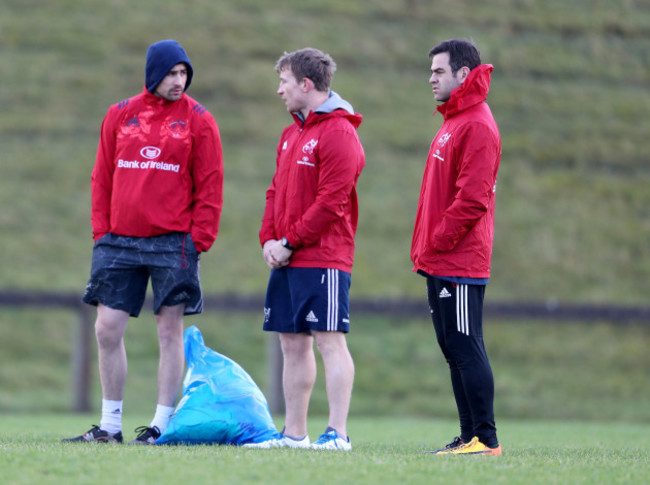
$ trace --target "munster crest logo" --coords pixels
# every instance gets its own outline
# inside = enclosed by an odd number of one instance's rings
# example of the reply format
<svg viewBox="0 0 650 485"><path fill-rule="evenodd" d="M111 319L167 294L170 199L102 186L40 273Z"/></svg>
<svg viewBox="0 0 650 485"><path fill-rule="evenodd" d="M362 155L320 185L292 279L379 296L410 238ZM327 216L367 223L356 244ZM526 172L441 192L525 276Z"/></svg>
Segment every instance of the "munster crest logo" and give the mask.
<svg viewBox="0 0 650 485"><path fill-rule="evenodd" d="M451 133L444 133L438 140L438 144L440 147L444 147L445 145L451 137Z"/></svg>
<svg viewBox="0 0 650 485"><path fill-rule="evenodd" d="M318 143L318 140L314 139L312 139L304 145L302 149L303 153L309 154L309 155L313 154L313 152Z"/></svg>

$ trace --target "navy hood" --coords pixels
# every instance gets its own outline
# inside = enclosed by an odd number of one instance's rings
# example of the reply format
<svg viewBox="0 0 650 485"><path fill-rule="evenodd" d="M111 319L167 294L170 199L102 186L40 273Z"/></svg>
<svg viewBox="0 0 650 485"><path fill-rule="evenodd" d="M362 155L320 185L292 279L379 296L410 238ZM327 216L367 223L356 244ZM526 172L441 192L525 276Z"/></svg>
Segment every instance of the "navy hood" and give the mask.
<svg viewBox="0 0 650 485"><path fill-rule="evenodd" d="M189 88L193 75L193 68L188 56L182 46L175 40L170 39L157 42L149 46L146 57L145 76L145 84L148 91L153 94L155 90L160 83L176 64L183 63L187 65L187 81L185 87L185 91Z"/></svg>

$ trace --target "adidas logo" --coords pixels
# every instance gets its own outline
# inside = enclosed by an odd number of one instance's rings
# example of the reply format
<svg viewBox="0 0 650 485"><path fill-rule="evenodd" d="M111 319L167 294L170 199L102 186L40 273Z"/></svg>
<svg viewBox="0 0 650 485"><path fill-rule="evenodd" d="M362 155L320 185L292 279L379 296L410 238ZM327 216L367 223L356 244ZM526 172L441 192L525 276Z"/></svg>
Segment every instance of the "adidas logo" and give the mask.
<svg viewBox="0 0 650 485"><path fill-rule="evenodd" d="M306 317L305 320L309 322L316 323L318 322L318 320L313 311L310 311Z"/></svg>
<svg viewBox="0 0 650 485"><path fill-rule="evenodd" d="M439 298L448 298L452 297L451 293L448 291L446 287L443 287L439 294Z"/></svg>

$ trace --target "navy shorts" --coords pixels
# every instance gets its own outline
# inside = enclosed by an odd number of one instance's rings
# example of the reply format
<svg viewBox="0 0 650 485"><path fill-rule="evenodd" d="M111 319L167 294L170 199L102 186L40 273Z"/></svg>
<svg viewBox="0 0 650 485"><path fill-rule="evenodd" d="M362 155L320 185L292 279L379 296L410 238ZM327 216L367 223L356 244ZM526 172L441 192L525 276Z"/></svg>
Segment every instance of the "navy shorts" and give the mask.
<svg viewBox="0 0 650 485"><path fill-rule="evenodd" d="M351 282L350 273L334 269L306 268L286 268L271 270L264 308L264 330L288 333L304 333L311 334L311 330L349 333L350 328L349 313L349 290Z"/></svg>
<svg viewBox="0 0 650 485"><path fill-rule="evenodd" d="M162 306L173 306L185 303L185 315L201 313L203 301L199 278L199 255L190 235L178 232L146 238L121 236L109 233L98 240L95 244L93 250L91 273L82 301L95 306L100 303L110 308L126 311L133 317L138 317L144 303L150 276L154 295L153 310L156 315Z"/></svg>

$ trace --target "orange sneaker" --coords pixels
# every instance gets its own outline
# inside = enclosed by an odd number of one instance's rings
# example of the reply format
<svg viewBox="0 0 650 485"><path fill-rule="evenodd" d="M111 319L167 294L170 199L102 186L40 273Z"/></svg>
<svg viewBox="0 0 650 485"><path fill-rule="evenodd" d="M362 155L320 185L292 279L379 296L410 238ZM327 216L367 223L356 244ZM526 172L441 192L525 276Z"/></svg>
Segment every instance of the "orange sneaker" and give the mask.
<svg viewBox="0 0 650 485"><path fill-rule="evenodd" d="M478 437L474 437L470 442L452 449L447 450L439 452L438 454L478 454L485 455L498 456L502 454L502 449L500 443L496 448L491 448L485 445L479 441Z"/></svg>

